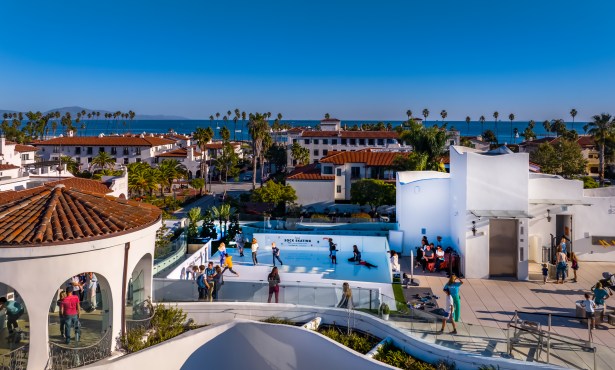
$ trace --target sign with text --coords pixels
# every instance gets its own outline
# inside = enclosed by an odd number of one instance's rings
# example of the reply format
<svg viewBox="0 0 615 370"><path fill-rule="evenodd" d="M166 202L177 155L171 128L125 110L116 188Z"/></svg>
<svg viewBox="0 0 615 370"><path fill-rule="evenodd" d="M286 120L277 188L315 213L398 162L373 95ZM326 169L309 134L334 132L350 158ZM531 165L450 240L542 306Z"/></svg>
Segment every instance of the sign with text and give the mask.
<svg viewBox="0 0 615 370"><path fill-rule="evenodd" d="M282 241L285 246L294 247L306 247L313 246L314 241L313 243L312 237L308 236L297 236L293 237L284 237Z"/></svg>
<svg viewBox="0 0 615 370"><path fill-rule="evenodd" d="M592 236L592 245L598 245L604 247L604 248L609 247L615 247L615 236Z"/></svg>

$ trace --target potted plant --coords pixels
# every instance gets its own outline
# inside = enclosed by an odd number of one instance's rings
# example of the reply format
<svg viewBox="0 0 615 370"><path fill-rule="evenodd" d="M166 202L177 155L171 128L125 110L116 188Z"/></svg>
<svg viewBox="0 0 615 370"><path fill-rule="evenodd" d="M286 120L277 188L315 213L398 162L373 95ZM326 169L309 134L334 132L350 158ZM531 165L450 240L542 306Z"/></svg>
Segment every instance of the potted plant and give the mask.
<svg viewBox="0 0 615 370"><path fill-rule="evenodd" d="M381 315L384 320L389 320L390 310L388 304L384 303L382 303L380 307Z"/></svg>

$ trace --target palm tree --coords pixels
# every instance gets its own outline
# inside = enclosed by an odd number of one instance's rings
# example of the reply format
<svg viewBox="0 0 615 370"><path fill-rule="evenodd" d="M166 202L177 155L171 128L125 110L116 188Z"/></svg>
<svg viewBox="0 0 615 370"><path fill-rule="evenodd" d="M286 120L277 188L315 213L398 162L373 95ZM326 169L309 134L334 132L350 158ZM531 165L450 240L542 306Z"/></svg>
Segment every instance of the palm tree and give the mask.
<svg viewBox="0 0 615 370"><path fill-rule="evenodd" d="M465 121L467 125L468 132L467 134L469 137L470 126L471 118L468 116L466 116Z"/></svg>
<svg viewBox="0 0 615 370"><path fill-rule="evenodd" d="M406 114L408 118L408 120L410 120L412 116L412 112L413 114L412 109L411 111L410 109L406 111Z"/></svg>
<svg viewBox="0 0 615 370"><path fill-rule="evenodd" d="M497 123L499 115L499 114L496 110L493 114L493 115L495 122L495 130L496 138L498 135L498 127Z"/></svg>
<svg viewBox="0 0 615 370"><path fill-rule="evenodd" d="M92 160L90 164L90 171L92 167L98 167L103 170L107 168L111 169L115 166L116 162L115 158L114 158L104 151L98 153Z"/></svg>
<svg viewBox="0 0 615 370"><path fill-rule="evenodd" d="M423 109L422 114L424 117L425 121L424 123L428 122L427 121L427 117L428 117L430 113L428 109L426 107L425 109Z"/></svg>
<svg viewBox="0 0 615 370"><path fill-rule="evenodd" d="M442 110L440 114L442 118L443 123L444 125L444 120L446 119L447 115L448 115L446 110Z"/></svg>
<svg viewBox="0 0 615 370"><path fill-rule="evenodd" d="M485 119L484 115L481 115L479 119L479 120L481 124L481 136L482 138L482 134L484 131L484 123L486 119Z"/></svg>
<svg viewBox="0 0 615 370"><path fill-rule="evenodd" d="M136 194L141 195L144 193L152 194L158 187L160 183L160 172L156 169L144 162L137 162L128 164L128 188L131 194Z"/></svg>
<svg viewBox="0 0 615 370"><path fill-rule="evenodd" d="M60 162L62 165L66 165L67 171L74 175L76 175L79 171L79 165L72 157L63 155L60 158Z"/></svg>
<svg viewBox="0 0 615 370"><path fill-rule="evenodd" d="M187 171L184 165L179 162L179 161L171 159L165 159L158 165L158 169L162 180L162 185L166 185L170 192L172 191L172 185L174 180L178 179L185 178Z"/></svg>
<svg viewBox="0 0 615 370"><path fill-rule="evenodd" d="M325 113L324 119L325 118L326 119L330 119L330 114L329 113Z"/></svg>
<svg viewBox="0 0 615 370"><path fill-rule="evenodd" d="M266 116L263 114L258 113L254 114L250 114L249 118L248 129L250 135L252 139L253 159L253 191L256 187L256 177L257 161L260 157L263 150L263 143L265 139L268 134L269 126L266 120ZM263 165L261 162L261 166Z"/></svg>
<svg viewBox="0 0 615 370"><path fill-rule="evenodd" d="M239 109L235 109L234 112L235 114L233 118L234 123L233 140L234 141L236 141L237 123L237 122L240 117L240 111Z"/></svg>
<svg viewBox="0 0 615 370"><path fill-rule="evenodd" d="M235 216L236 212L235 208L231 207L229 203L223 203L219 207L213 206L210 210L210 217L219 221L221 233L222 233L221 237L227 236L227 225L231 218Z"/></svg>
<svg viewBox="0 0 615 370"><path fill-rule="evenodd" d="M547 134L547 137L551 136L549 134L551 130L551 124L549 120L545 120L544 122L543 120L543 126Z"/></svg>
<svg viewBox="0 0 615 370"><path fill-rule="evenodd" d="M305 165L309 163L309 149L302 146L298 143L296 142L292 144L291 149L291 155L292 159L296 161L297 165Z"/></svg>
<svg viewBox="0 0 615 370"><path fill-rule="evenodd" d="M400 141L409 143L412 147L414 152L428 156L427 157L427 166L429 170L435 170L439 171L444 170L441 164L442 155L445 152L447 140L449 136L446 130L435 126L427 127L420 125L416 125L409 130L403 132L400 136Z"/></svg>
<svg viewBox="0 0 615 370"><path fill-rule="evenodd" d="M598 147L599 151L599 181L601 186L604 186L605 159L605 150L606 142L615 138L615 121L610 114L604 113L599 115L595 115L592 117L593 121L588 123L584 126L584 130L593 137L594 141Z"/></svg>
<svg viewBox="0 0 615 370"><path fill-rule="evenodd" d="M209 116L210 123L210 127L211 127L213 126L214 116L212 115Z"/></svg>
<svg viewBox="0 0 615 370"><path fill-rule="evenodd" d="M201 152L201 159L200 168L201 176L206 182L207 176L206 177L207 169L207 160L206 162L207 155L206 148L206 144L210 142L213 137L213 130L209 127L205 129L199 127L193 136Z"/></svg>
<svg viewBox="0 0 615 370"><path fill-rule="evenodd" d="M576 109L572 108L574 109L571 109L570 114L573 120L572 128L574 131L575 116L576 118L577 113L578 113Z"/></svg>
<svg viewBox="0 0 615 370"><path fill-rule="evenodd" d="M194 188L199 190L199 195L202 195L203 187L205 186L205 182L203 178L195 178L190 181L190 186Z"/></svg>
<svg viewBox="0 0 615 370"><path fill-rule="evenodd" d="M513 136L514 138L513 131L513 122L515 118L515 115L512 113L510 113L508 119L509 117L509 119L511 123L511 141L513 141Z"/></svg>

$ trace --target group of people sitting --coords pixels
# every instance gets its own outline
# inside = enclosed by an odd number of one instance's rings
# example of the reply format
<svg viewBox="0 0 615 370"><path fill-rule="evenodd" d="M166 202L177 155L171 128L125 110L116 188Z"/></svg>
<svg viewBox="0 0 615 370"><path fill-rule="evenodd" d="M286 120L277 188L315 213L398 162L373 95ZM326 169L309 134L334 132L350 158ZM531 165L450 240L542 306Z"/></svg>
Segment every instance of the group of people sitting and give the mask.
<svg viewBox="0 0 615 370"><path fill-rule="evenodd" d="M416 267L422 267L422 271L437 272L444 270L448 264L445 257L445 252L443 249L441 244L442 240L442 236L437 236L437 244L429 243L427 237L423 236L421 243L421 247L417 247L417 252Z"/></svg>

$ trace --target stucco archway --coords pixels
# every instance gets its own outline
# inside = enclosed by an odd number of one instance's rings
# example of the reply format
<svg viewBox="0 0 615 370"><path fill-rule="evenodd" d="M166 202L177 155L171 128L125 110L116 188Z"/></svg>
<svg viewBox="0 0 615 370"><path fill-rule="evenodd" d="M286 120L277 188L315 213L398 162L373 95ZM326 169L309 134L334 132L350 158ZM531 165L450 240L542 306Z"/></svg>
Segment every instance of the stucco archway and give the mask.
<svg viewBox="0 0 615 370"><path fill-rule="evenodd" d="M151 253L145 253L137 263L132 271L128 285L126 300L126 320L140 320L149 317L149 311L146 302L152 299L153 258Z"/></svg>
<svg viewBox="0 0 615 370"><path fill-rule="evenodd" d="M10 286L0 282L0 297L7 298L7 306L11 305L11 312L15 309L21 309L15 314L9 315L8 310L3 308L0 312L0 369L4 365L8 365L14 361L19 363L25 367L27 360L29 344L30 330L30 326L28 312L24 300L15 289Z"/></svg>
<svg viewBox="0 0 615 370"><path fill-rule="evenodd" d="M62 291L72 289L74 294L79 296L81 308L79 320L80 328L80 337L77 341L75 327L70 328L70 347L84 347L92 345L100 341L111 329L113 318L113 298L111 286L105 277L101 274L94 272L91 279L88 271L70 276L59 286L52 296L49 314L49 343L65 346L67 342L63 336L63 321L60 317L58 300ZM73 282L78 285L71 285Z"/></svg>

